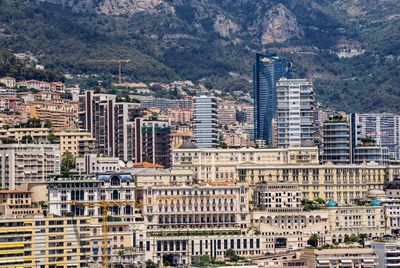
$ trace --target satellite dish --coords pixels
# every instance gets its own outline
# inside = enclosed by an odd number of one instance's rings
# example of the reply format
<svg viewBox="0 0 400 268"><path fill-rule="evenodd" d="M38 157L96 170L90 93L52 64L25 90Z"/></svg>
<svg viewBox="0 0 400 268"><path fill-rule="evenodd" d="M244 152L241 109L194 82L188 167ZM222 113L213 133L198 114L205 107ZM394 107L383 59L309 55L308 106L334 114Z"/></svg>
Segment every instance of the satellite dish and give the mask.
<svg viewBox="0 0 400 268"><path fill-rule="evenodd" d="M125 167L125 163L123 161L119 160L119 162L118 162L120 167L123 168Z"/></svg>
<svg viewBox="0 0 400 268"><path fill-rule="evenodd" d="M128 161L126 165L127 168L133 168L133 161Z"/></svg>

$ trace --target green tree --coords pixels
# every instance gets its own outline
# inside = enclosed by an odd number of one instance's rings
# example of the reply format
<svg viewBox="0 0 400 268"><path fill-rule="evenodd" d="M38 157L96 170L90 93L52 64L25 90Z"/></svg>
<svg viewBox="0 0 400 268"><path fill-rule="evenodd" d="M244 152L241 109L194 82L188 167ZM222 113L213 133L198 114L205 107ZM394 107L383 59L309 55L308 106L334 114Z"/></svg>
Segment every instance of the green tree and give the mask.
<svg viewBox="0 0 400 268"><path fill-rule="evenodd" d="M76 159L74 155L69 151L67 151L63 153L61 161L61 173L66 176L69 176L70 170L74 168Z"/></svg>
<svg viewBox="0 0 400 268"><path fill-rule="evenodd" d="M358 243L359 242L364 248L365 246L365 240L367 237L367 235L362 233L363 234L360 234L358 235L359 239Z"/></svg>
<svg viewBox="0 0 400 268"><path fill-rule="evenodd" d="M235 251L234 250L230 248L225 251L225 256L228 260L232 262L236 262L240 259L239 256L237 256Z"/></svg>
<svg viewBox="0 0 400 268"><path fill-rule="evenodd" d="M308 239L308 244L314 247L318 247L319 235L317 234L312 234L310 237L309 241Z"/></svg>
<svg viewBox="0 0 400 268"><path fill-rule="evenodd" d="M320 204L325 204L325 200L323 198L319 197L316 199L315 198L315 202L316 202Z"/></svg>
<svg viewBox="0 0 400 268"><path fill-rule="evenodd" d="M120 250L119 249L118 254L120 260L120 264L122 267L122 261L125 255L125 251L124 250Z"/></svg>
<svg viewBox="0 0 400 268"><path fill-rule="evenodd" d="M201 266L208 266L212 261L211 257L208 255L204 255L199 257L194 258L192 262L194 265Z"/></svg>
<svg viewBox="0 0 400 268"><path fill-rule="evenodd" d="M21 139L21 143L26 143L24 144L33 143L33 137L30 135L24 135Z"/></svg>
<svg viewBox="0 0 400 268"><path fill-rule="evenodd" d="M145 267L148 268L154 268L158 267L153 261L149 259L149 261L148 259L145 263Z"/></svg>
<svg viewBox="0 0 400 268"><path fill-rule="evenodd" d="M54 133L53 132L49 132L48 136L47 137L48 141L52 144L55 143L56 139L56 137Z"/></svg>

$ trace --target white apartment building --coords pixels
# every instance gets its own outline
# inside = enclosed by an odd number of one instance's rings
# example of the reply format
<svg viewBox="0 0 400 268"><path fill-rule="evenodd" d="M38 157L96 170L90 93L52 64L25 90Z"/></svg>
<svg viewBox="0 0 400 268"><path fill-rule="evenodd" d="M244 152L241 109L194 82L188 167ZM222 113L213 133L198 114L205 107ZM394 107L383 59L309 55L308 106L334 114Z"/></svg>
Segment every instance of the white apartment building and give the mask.
<svg viewBox="0 0 400 268"><path fill-rule="evenodd" d="M254 191L254 207L259 208L263 208L267 209L272 208L300 208L302 205L302 192L300 188L296 185L284 183L271 183L261 182L255 184Z"/></svg>
<svg viewBox="0 0 400 268"><path fill-rule="evenodd" d="M244 257L263 256L265 247L264 242L260 235L249 231L250 218L248 197L248 188L246 184L230 182L211 182L206 184L194 185L155 185L145 187L143 192L144 208L143 206L144 226L143 235L138 237L146 253L145 259L150 259L159 264L166 262L174 265L181 264L191 264L193 260L206 254L219 260L224 259L226 250L230 248L234 249L236 254Z"/></svg>
<svg viewBox="0 0 400 268"><path fill-rule="evenodd" d="M370 246L378 257L378 263L380 268L399 267L400 267L400 241L375 241L371 242Z"/></svg>
<svg viewBox="0 0 400 268"><path fill-rule="evenodd" d="M37 183L47 181L48 175L53 174L58 174L60 171L60 152L59 145L49 144L0 144L0 187L4 189L8 189L12 190L21 188L21 184L26 182Z"/></svg>
<svg viewBox="0 0 400 268"><path fill-rule="evenodd" d="M64 216L70 213L77 215L84 216L101 217L101 208L95 205L91 206L84 206L80 203L91 203L95 204L103 201L120 202L120 203L109 208L108 215L120 218L124 221L128 221L133 222L141 219L140 208L135 205L136 195L136 187L133 176L127 173L110 173L108 174L99 174L94 178L53 180L48 182L49 197L48 202L49 210L54 214ZM71 202L75 200L78 204L75 205Z"/></svg>
<svg viewBox="0 0 400 268"><path fill-rule="evenodd" d="M119 172L120 170L120 162L119 158L115 157L102 157L98 156L95 154L86 154L88 155L84 155L84 157L76 158L76 171L80 174L93 174L111 172Z"/></svg>
<svg viewBox="0 0 400 268"><path fill-rule="evenodd" d="M194 112L193 117L194 137L195 143L198 148L216 148L218 141L218 122L217 103L214 97L203 96L199 96L194 98Z"/></svg>
<svg viewBox="0 0 400 268"><path fill-rule="evenodd" d="M148 230L165 230L178 229L185 230L189 229L206 230L226 229L229 230L239 230L248 226L250 222L249 214L248 187L246 184L231 182L211 182L204 185L183 185L151 186L145 188L143 195L144 205L143 209L144 213L144 221Z"/></svg>
<svg viewBox="0 0 400 268"><path fill-rule="evenodd" d="M314 125L314 110L313 85L311 81L306 79L291 79L281 78L277 83L276 91L277 97L277 111L276 115L277 121L277 146L285 148L290 147L298 147L305 143L313 140L315 130Z"/></svg>
<svg viewBox="0 0 400 268"><path fill-rule="evenodd" d="M193 234L189 232L176 230L175 232L165 232L164 235L155 235L148 232L146 237L140 238L145 252L144 259L152 261L160 265L167 262L174 266L181 265L190 265L195 259L207 254L217 260L224 260L227 249L233 249L237 255L246 258L262 257L265 253L265 244L264 240L260 235L252 234L241 234L237 232L228 232L218 231L200 232Z"/></svg>

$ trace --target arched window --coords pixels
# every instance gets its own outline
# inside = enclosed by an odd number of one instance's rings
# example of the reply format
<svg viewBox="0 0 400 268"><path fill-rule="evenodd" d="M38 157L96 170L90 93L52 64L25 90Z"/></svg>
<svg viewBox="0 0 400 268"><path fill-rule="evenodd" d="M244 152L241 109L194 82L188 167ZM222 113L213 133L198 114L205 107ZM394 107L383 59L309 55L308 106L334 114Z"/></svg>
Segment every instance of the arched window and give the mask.
<svg viewBox="0 0 400 268"><path fill-rule="evenodd" d="M113 190L112 193L112 199L115 200L119 200L120 198L119 199L120 194L119 196L119 191L117 190Z"/></svg>
<svg viewBox="0 0 400 268"><path fill-rule="evenodd" d="M117 176L113 176L111 179L111 185L114 186L119 186L121 182L119 177Z"/></svg>

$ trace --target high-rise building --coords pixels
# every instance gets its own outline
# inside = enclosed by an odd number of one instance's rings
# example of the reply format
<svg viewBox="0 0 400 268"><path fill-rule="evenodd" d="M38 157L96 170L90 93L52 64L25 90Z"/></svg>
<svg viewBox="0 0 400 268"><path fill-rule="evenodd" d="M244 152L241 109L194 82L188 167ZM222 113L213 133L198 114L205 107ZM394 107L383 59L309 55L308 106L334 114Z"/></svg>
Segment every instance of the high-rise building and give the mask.
<svg viewBox="0 0 400 268"><path fill-rule="evenodd" d="M261 139L265 140L269 144L271 144L271 122L276 113L276 84L279 79L286 76L285 61L274 54L265 55L261 54L256 54L256 61L253 72L253 78L255 113L254 119L255 137L256 140Z"/></svg>
<svg viewBox="0 0 400 268"><path fill-rule="evenodd" d="M194 135L195 145L199 148L212 148L217 146L218 140L218 130L217 107L217 103L215 98L211 96L200 96L194 98Z"/></svg>
<svg viewBox="0 0 400 268"><path fill-rule="evenodd" d="M400 116L398 115L385 113L381 114L371 113L367 113L365 114L358 114L359 122L361 129L362 135L367 138L371 138L375 140L378 144L389 149L389 153L391 158L399 158L400 154Z"/></svg>
<svg viewBox="0 0 400 268"><path fill-rule="evenodd" d="M80 96L79 102L80 128L92 133L93 136L96 140L98 151L101 154L112 157L117 157L125 161L132 160L134 155L133 151L134 149L132 136L135 128L133 126L135 117L141 115L139 105L132 103L116 103L116 95L104 94L96 94L92 91L87 91L85 94Z"/></svg>
<svg viewBox="0 0 400 268"><path fill-rule="evenodd" d="M322 162L331 162L335 164L351 164L356 162L355 158L356 154L355 151L357 147L361 142L362 135L360 131L357 114L350 114L346 116L338 115L331 117L323 123L322 130L322 135L321 152ZM358 156L362 158L365 156Z"/></svg>
<svg viewBox="0 0 400 268"><path fill-rule="evenodd" d="M135 143L136 149L135 148L136 155L135 157L136 163L143 162L149 162L155 164L159 164L167 168L171 166L171 130L169 121L146 120L142 118L136 118L136 134L135 139L137 142Z"/></svg>
<svg viewBox="0 0 400 268"><path fill-rule="evenodd" d="M314 102L313 93L313 86L312 82L306 79L291 79L281 78L277 83L277 87L276 91L277 97L277 112L276 116L277 120L277 145L284 148L291 147L298 147L308 141L312 141L314 136L315 131L313 117L314 119L314 111L313 106Z"/></svg>
<svg viewBox="0 0 400 268"><path fill-rule="evenodd" d="M350 127L346 118L338 116L330 119L324 123L323 127L322 148L321 156L323 162L331 162L335 164L351 164L351 134Z"/></svg>
<svg viewBox="0 0 400 268"><path fill-rule="evenodd" d="M96 94L92 91L88 91L83 95L79 96L79 127L91 133L96 140L98 152L106 156L114 156L113 150L114 144L114 108L117 96L108 94Z"/></svg>

